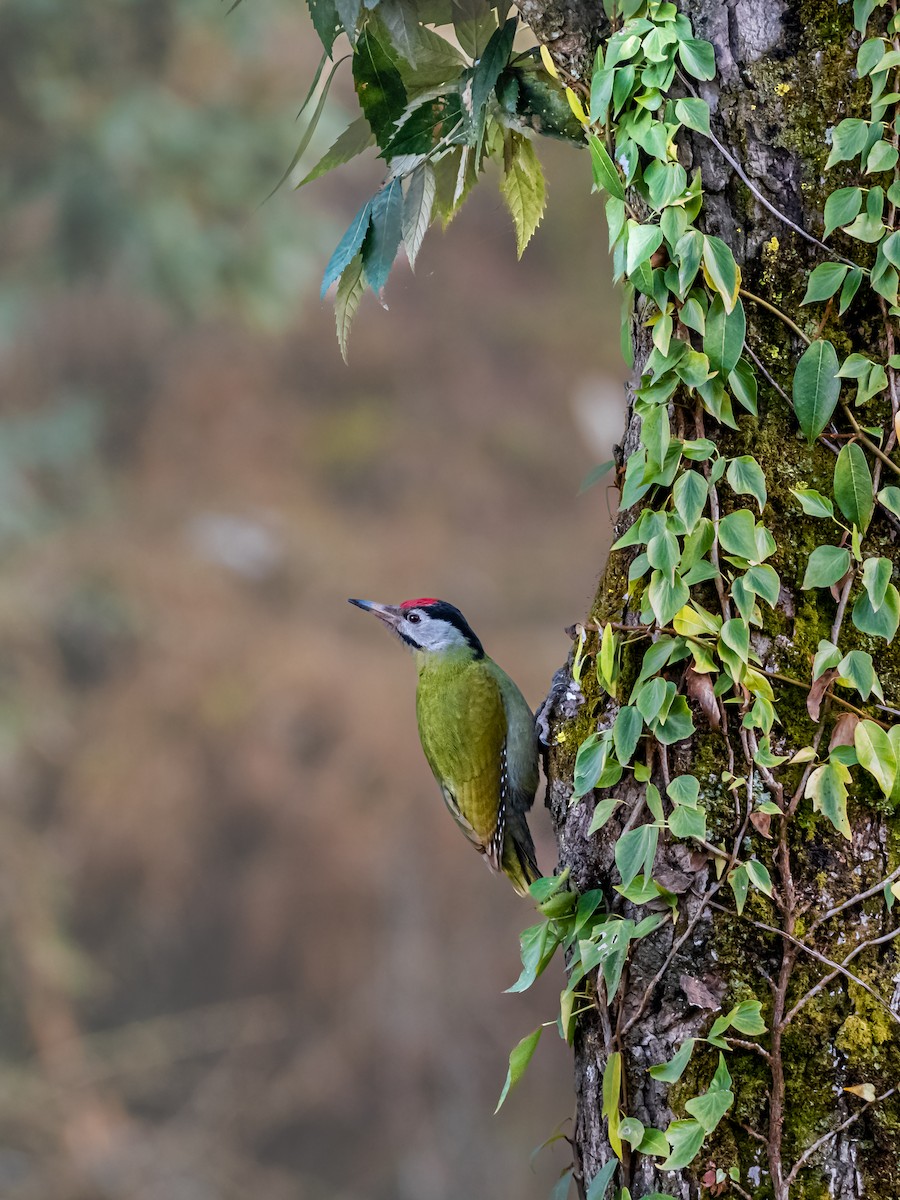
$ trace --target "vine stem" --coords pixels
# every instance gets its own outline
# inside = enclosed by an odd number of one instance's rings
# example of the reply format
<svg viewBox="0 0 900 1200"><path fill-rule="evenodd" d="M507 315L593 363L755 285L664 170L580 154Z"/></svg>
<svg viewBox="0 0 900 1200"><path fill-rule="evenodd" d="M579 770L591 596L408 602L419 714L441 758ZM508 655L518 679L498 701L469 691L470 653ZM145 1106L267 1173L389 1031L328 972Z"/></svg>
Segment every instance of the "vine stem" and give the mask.
<svg viewBox="0 0 900 1200"><path fill-rule="evenodd" d="M789 317L780 309L768 301L743 288L739 288L739 294L774 314L789 328L809 346L812 342L808 335Z"/></svg>
<svg viewBox="0 0 900 1200"><path fill-rule="evenodd" d="M788 1174L785 1180L786 1187L790 1188L800 1170L821 1147L859 1120L866 1111L875 1104L883 1102L897 1091L897 1087L892 1087L881 1095L866 1104L838 1127L822 1136L805 1151L801 1155Z"/></svg>
<svg viewBox="0 0 900 1200"><path fill-rule="evenodd" d="M807 931L807 936L811 935L818 927L847 909L876 895L886 887L900 877L900 865L892 873L879 883L834 907L814 920Z"/></svg>
<svg viewBox="0 0 900 1200"><path fill-rule="evenodd" d="M883 463L898 476L900 476L900 467L866 435L856 420L848 405L842 401L841 406L844 413L854 430L859 441L863 444Z"/></svg>
<svg viewBox="0 0 900 1200"><path fill-rule="evenodd" d="M836 968L817 982L792 1008L783 1021L783 1027L787 1026L809 1001L842 972L846 964L866 949L892 940L900 934L900 926L879 938L866 940L858 946L839 964L832 964ZM888 1005L888 1010L894 1015L892 1010Z"/></svg>

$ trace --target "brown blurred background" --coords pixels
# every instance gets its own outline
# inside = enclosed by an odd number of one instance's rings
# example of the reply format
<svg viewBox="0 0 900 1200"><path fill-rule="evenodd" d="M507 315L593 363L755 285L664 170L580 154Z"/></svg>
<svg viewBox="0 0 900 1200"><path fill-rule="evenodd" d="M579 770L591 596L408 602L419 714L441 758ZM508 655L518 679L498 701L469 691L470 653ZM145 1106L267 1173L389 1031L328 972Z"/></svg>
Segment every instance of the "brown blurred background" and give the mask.
<svg viewBox="0 0 900 1200"><path fill-rule="evenodd" d="M9 1200L538 1200L567 1162L565 1144L528 1156L572 1111L566 1051L550 1029L524 1085L493 1118L510 1046L554 1010L557 968L526 998L501 994L518 974L517 935L534 915L503 881L490 876L449 821L415 739L413 664L382 628L345 604L348 594L390 601L426 593L454 601L536 706L569 648L562 628L584 614L610 533L606 482L578 498L578 483L620 434L618 308L609 286L600 206L589 195L589 166L565 147L541 147L550 178L550 212L521 265L494 180L486 179L448 234L429 233L415 277L399 263L386 291L390 312L364 301L344 367L316 284L335 240L379 175L372 161L261 205L300 139L292 120L320 53L300 0L246 0L230 17L216 0L5 0L0 9L0 382L0 822L0 1195ZM346 123L354 99L343 71L302 173ZM532 819L545 870L555 865L546 812Z"/></svg>

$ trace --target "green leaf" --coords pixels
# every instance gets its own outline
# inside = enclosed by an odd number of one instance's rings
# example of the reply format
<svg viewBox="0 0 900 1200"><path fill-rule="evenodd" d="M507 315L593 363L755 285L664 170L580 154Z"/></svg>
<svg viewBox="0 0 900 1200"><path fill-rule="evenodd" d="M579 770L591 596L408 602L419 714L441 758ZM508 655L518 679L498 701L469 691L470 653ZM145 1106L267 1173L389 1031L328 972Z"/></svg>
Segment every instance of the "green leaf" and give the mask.
<svg viewBox="0 0 900 1200"><path fill-rule="evenodd" d="M848 549L831 546L818 546L812 552L809 558L802 586L803 591L816 587L830 587L845 576L850 567L850 554Z"/></svg>
<svg viewBox="0 0 900 1200"><path fill-rule="evenodd" d="M573 1174L573 1168L568 1168L559 1177L550 1194L549 1200L568 1200Z"/></svg>
<svg viewBox="0 0 900 1200"><path fill-rule="evenodd" d="M741 509L727 515L720 520L718 526L718 538L721 545L726 552L750 561L757 559L756 527L752 512L746 509Z"/></svg>
<svg viewBox="0 0 900 1200"><path fill-rule="evenodd" d="M404 200L402 188L402 181L399 177L393 179L382 188L373 199L370 228L362 249L364 271L367 283L377 295L381 293L392 268L402 236Z"/></svg>
<svg viewBox="0 0 900 1200"><path fill-rule="evenodd" d="M726 243L717 237L706 235L703 239L702 261L716 291L721 295L726 311L731 312L737 300L738 280L737 267L731 250Z"/></svg>
<svg viewBox="0 0 900 1200"><path fill-rule="evenodd" d="M522 1039L512 1050L509 1057L509 1066L507 1076L495 1110L495 1115L502 1106L510 1090L519 1082L531 1060L539 1042L543 1028L539 1026L531 1033Z"/></svg>
<svg viewBox="0 0 900 1200"><path fill-rule="evenodd" d="M697 471L687 470L678 477L673 488L673 500L675 508L684 523L686 533L689 534L693 531L702 515L708 496L709 486L705 478Z"/></svg>
<svg viewBox="0 0 900 1200"><path fill-rule="evenodd" d="M801 303L804 305L829 299L833 296L843 282L849 269L848 265L829 262L825 262L817 266L810 274L806 293Z"/></svg>
<svg viewBox="0 0 900 1200"><path fill-rule="evenodd" d="M830 762L817 768L810 776L805 789L804 797L813 801L814 810L821 812L848 841L852 840L852 833L847 814L847 789L846 784L850 779L850 772L843 764Z"/></svg>
<svg viewBox="0 0 900 1200"><path fill-rule="evenodd" d="M878 500L885 508L896 516L900 517L900 488L893 486L889 486L880 490L878 494Z"/></svg>
<svg viewBox="0 0 900 1200"><path fill-rule="evenodd" d="M791 489L800 503L804 513L817 518L834 518L834 507L832 501L814 489Z"/></svg>
<svg viewBox="0 0 900 1200"><path fill-rule="evenodd" d="M336 292L334 305L337 335L342 358L347 362L348 345L350 328L365 289L365 283L362 254L357 254L346 267L340 278Z"/></svg>
<svg viewBox="0 0 900 1200"><path fill-rule="evenodd" d="M643 719L638 709L633 706L624 706L618 712L613 729L613 741L617 759L624 766L628 765L633 757L643 728Z"/></svg>
<svg viewBox="0 0 900 1200"><path fill-rule="evenodd" d="M867 593L863 591L857 599L852 610L852 622L860 632L883 638L888 642L892 641L900 624L900 594L894 584L889 584L882 604L876 612L873 608Z"/></svg>
<svg viewBox="0 0 900 1200"><path fill-rule="evenodd" d="M656 619L661 626L668 625L677 613L690 599L690 591L676 570L672 579L658 569L653 571L648 592L649 603Z"/></svg>
<svg viewBox="0 0 900 1200"><path fill-rule="evenodd" d="M462 103L458 92L451 92L429 99L398 121L397 128L385 144L379 157L390 159L429 154L438 146L445 145L455 132L462 128L464 119Z"/></svg>
<svg viewBox="0 0 900 1200"><path fill-rule="evenodd" d="M695 1044L695 1039L688 1037L673 1057L666 1063L649 1067L649 1073L653 1078L665 1083L675 1083L680 1079L690 1060Z"/></svg>
<svg viewBox="0 0 900 1200"><path fill-rule="evenodd" d="M745 864L741 864L728 872L727 881L734 894L738 914L742 913L747 898L749 887L749 875Z"/></svg>
<svg viewBox="0 0 900 1200"><path fill-rule="evenodd" d="M307 0L307 4L315 30L323 44L326 53L330 55L335 39L340 29L336 6L333 0Z"/></svg>
<svg viewBox="0 0 900 1200"><path fill-rule="evenodd" d="M881 60L885 52L885 43L881 37L872 37L862 43L857 54L857 73L861 79L870 74Z"/></svg>
<svg viewBox="0 0 900 1200"><path fill-rule="evenodd" d="M766 1032L767 1028L761 1016L761 1003L757 1000L750 1000L738 1003L727 1016L729 1025L741 1033L750 1036L758 1036Z"/></svg>
<svg viewBox="0 0 900 1200"><path fill-rule="evenodd" d="M742 406L753 415L757 415L757 397L758 387L756 377L750 364L744 359L740 359L728 377L728 384L735 397Z"/></svg>
<svg viewBox="0 0 900 1200"><path fill-rule="evenodd" d="M368 123L364 117L359 117L339 136L332 146L306 176L296 185L298 189L319 178L337 166L345 164L371 146L375 140Z"/></svg>
<svg viewBox="0 0 900 1200"><path fill-rule="evenodd" d="M650 1128L645 1128L644 1136L638 1148L639 1153L653 1155L659 1157L666 1157L669 1152L668 1144L664 1135L661 1131ZM659 1194L654 1194L644 1200L667 1200L667 1199ZM670 1196L668 1200L672 1200Z"/></svg>
<svg viewBox="0 0 900 1200"><path fill-rule="evenodd" d="M696 79L703 81L711 81L715 76L715 53L712 45L707 41L691 38L685 38L678 41L678 53L682 64L686 71Z"/></svg>
<svg viewBox="0 0 900 1200"><path fill-rule="evenodd" d="M804 353L796 368L793 381L793 401L798 423L811 446L827 425L837 405L841 385L837 375L839 366L836 352L831 342L820 339L813 342Z"/></svg>
<svg viewBox="0 0 900 1200"><path fill-rule="evenodd" d="M858 118L845 118L833 130L832 150L826 163L826 170L840 162L849 160L857 156L865 147L868 138L869 124L865 121Z"/></svg>
<svg viewBox="0 0 900 1200"><path fill-rule="evenodd" d="M395 124L407 108L407 94L397 64L399 60L385 33L375 21L370 19L360 33L354 52L352 66L355 90L364 114L380 147L386 146L392 137Z"/></svg>
<svg viewBox="0 0 900 1200"><path fill-rule="evenodd" d="M615 861L621 877L623 886L627 888L641 869L649 862L644 873L648 875L652 873L652 865L657 846L659 830L654 826L647 824L631 830L623 835L617 842L615 848Z"/></svg>
<svg viewBox="0 0 900 1200"><path fill-rule="evenodd" d="M696 98L684 98L676 101L675 110L676 118L684 125L706 135L710 134L710 120L709 107L706 101Z"/></svg>
<svg viewBox="0 0 900 1200"><path fill-rule="evenodd" d="M734 1098L733 1093L729 1090L717 1090L709 1090L703 1095L694 1097L685 1102L685 1108L699 1123L707 1134L712 1132L732 1105Z"/></svg>
<svg viewBox="0 0 900 1200"><path fill-rule="evenodd" d="M703 1127L697 1120L678 1120L670 1123L665 1135L671 1146L671 1154L658 1168L663 1171L680 1170L694 1159L701 1148L705 1135Z"/></svg>
<svg viewBox="0 0 900 1200"><path fill-rule="evenodd" d="M764 472L753 457L746 455L732 459L729 465L726 477L733 490L738 494L750 494L756 499L761 513L765 505L767 497L767 491Z"/></svg>
<svg viewBox="0 0 900 1200"><path fill-rule="evenodd" d="M619 1160L613 1156L604 1164L589 1185L586 1200L604 1200L610 1183L619 1164Z"/></svg>
<svg viewBox="0 0 900 1200"><path fill-rule="evenodd" d="M778 604L780 593L780 580L777 572L770 566L765 563L749 568L744 577L745 584L757 595L764 599L771 608L775 609Z"/></svg>
<svg viewBox="0 0 900 1200"><path fill-rule="evenodd" d="M893 169L900 157L896 148L889 142L880 139L871 149L866 158L866 174L879 173Z"/></svg>
<svg viewBox="0 0 900 1200"><path fill-rule="evenodd" d="M898 763L894 748L886 732L877 724L869 720L862 720L856 727L854 733L854 744L859 762L875 779L885 796L890 798L897 774Z"/></svg>
<svg viewBox="0 0 900 1200"><path fill-rule="evenodd" d="M881 557L872 557L865 560L863 567L863 584L874 612L878 611L884 601L888 586L892 578L893 566L891 560Z"/></svg>
<svg viewBox="0 0 900 1200"><path fill-rule="evenodd" d="M323 300L331 285L339 278L360 250L366 237L370 225L373 201L369 200L359 209L331 257L326 267L322 282L320 295Z"/></svg>
<svg viewBox="0 0 900 1200"><path fill-rule="evenodd" d="M666 788L667 794L675 804L696 808L699 800L699 782L694 775L680 775L673 779Z"/></svg>
<svg viewBox="0 0 900 1200"><path fill-rule="evenodd" d="M591 733L579 747L575 760L572 801L579 799L594 788L606 764L609 752L610 738L598 733Z"/></svg>
<svg viewBox="0 0 900 1200"><path fill-rule="evenodd" d="M759 890L771 898L773 893L773 887L771 877L769 872L765 865L756 859L750 859L745 864L751 883Z"/></svg>
<svg viewBox="0 0 900 1200"><path fill-rule="evenodd" d="M589 836L601 830L608 821L619 801L615 796L606 799L600 802L596 805L588 831Z"/></svg>
<svg viewBox="0 0 900 1200"><path fill-rule="evenodd" d="M596 188L602 189L620 200L624 200L625 192L619 173L608 152L600 139L594 134L590 134L588 140L591 155L594 183Z"/></svg>
<svg viewBox="0 0 900 1200"><path fill-rule="evenodd" d="M499 28L493 32L475 66L471 79L470 104L475 121L483 123L483 110L501 75L508 63L518 22L516 17L512 17Z"/></svg>
<svg viewBox="0 0 900 1200"><path fill-rule="evenodd" d="M622 1158L622 1145L619 1133L619 1102L621 1093L622 1057L620 1052L613 1052L609 1056L605 1065L602 1082L602 1116L606 1118L608 1123L607 1132L610 1145L617 1157Z"/></svg>
<svg viewBox="0 0 900 1200"><path fill-rule="evenodd" d="M508 136L508 154L505 171L500 187L515 226L518 256L520 259L543 215L546 196L546 186L542 167L530 140L515 131L511 131Z"/></svg>
<svg viewBox="0 0 900 1200"><path fill-rule="evenodd" d="M631 1145L633 1149L637 1149L643 1139L645 1128L642 1122L634 1117L627 1117L620 1122L619 1129L620 1138Z"/></svg>
<svg viewBox="0 0 900 1200"><path fill-rule="evenodd" d="M664 745L671 745L692 735L694 731L692 716L685 697L677 694L672 701L664 722L658 722L654 724L653 731L658 741Z"/></svg>
<svg viewBox="0 0 900 1200"><path fill-rule="evenodd" d="M731 310L727 311L721 295L717 294L713 299L707 314L703 348L709 359L711 369L719 372L724 376L728 376L738 363L743 349L746 331L746 319L742 303L739 299Z"/></svg>
<svg viewBox="0 0 900 1200"><path fill-rule="evenodd" d="M630 277L641 264L649 260L662 243L663 239L662 231L658 225L642 224L630 219L627 224L628 234L626 257L626 272Z"/></svg>
<svg viewBox="0 0 900 1200"><path fill-rule="evenodd" d="M842 447L835 466L834 479L834 488L835 500L846 518L864 533L867 528L874 508L874 490L872 478L865 455L857 443L848 443Z"/></svg>
<svg viewBox="0 0 900 1200"><path fill-rule="evenodd" d="M848 225L857 217L861 210L863 196L862 189L858 187L844 187L836 190L826 199L824 208L825 230L825 238L836 228Z"/></svg>
<svg viewBox="0 0 900 1200"><path fill-rule="evenodd" d="M707 835L705 810L686 806L679 806L669 815L668 826L673 836L682 839L693 837L705 840Z"/></svg>

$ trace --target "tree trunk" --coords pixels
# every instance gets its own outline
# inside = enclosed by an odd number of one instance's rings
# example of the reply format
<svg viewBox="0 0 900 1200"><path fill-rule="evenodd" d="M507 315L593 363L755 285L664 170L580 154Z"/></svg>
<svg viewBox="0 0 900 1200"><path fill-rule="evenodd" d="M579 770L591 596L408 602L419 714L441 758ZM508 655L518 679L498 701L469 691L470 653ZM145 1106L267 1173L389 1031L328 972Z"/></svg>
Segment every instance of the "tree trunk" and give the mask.
<svg viewBox="0 0 900 1200"><path fill-rule="evenodd" d="M842 838L802 795L810 767L799 764L761 773L760 786L792 815L750 824L743 796L720 781L725 768L743 776L755 749L736 704L720 705L712 718L690 697L696 734L650 756L651 778L663 795L671 778L696 775L711 816L709 840L767 863L775 886L773 901L752 889L742 917L711 853L686 841L661 840L653 875L678 897L678 918L634 945L618 995L608 1006L602 994L578 1020L574 1039L577 1098L576 1171L582 1193L612 1153L602 1112L603 1070L612 1051L623 1053L622 1112L658 1129L685 1115L684 1100L707 1087L719 1056L710 1046L699 1046L680 1081L669 1086L650 1077L648 1067L668 1061L686 1038L705 1036L715 1016L742 1000L760 999L767 1028L757 1050L734 1044L728 1057L735 1103L689 1168L662 1173L653 1157L623 1149L622 1178L635 1198L661 1191L680 1198L725 1195L891 1200L900 1194L900 1100L892 1090L900 1072L897 1017L900 988L895 942L884 939L896 925L880 887L898 861L900 818L861 783L850 797L851 842ZM733 248L746 291L775 303L811 335L822 309L800 309L808 271L823 253L761 202L766 198L796 226L821 238L824 197L836 186L861 180L824 175L829 127L845 116L863 115L851 5L827 0L687 0L681 7L716 52L717 78L698 89L711 107L713 134L744 172L744 179L713 142L694 134L685 145L702 173L705 197L699 224ZM856 591L800 590L809 552L828 536L822 522L802 515L790 488L831 489L835 452L820 441L809 448L784 396L761 375L759 420L743 414L736 432L681 406L672 407L673 430L685 437L711 437L723 456L753 455L764 468L770 497L763 517L778 545L772 560L783 585L776 610L763 605L763 624L751 637L765 670L806 684L777 683L772 751L789 757L822 735L825 748L841 709L826 703L823 728L805 706L818 640L830 638ZM628 689L619 683L618 702L599 689L593 670L582 669L581 688L571 682L571 663L549 697L549 796L561 860L578 892L601 887L613 912L643 917L615 891L614 843L624 829L646 821L645 786L627 774L620 785L571 804L574 755L589 732L610 727ZM598 37L596 6L530 3L521 7L540 40L563 45L569 71L588 77ZM602 625L639 626L640 597L627 581L634 548L610 554L587 624L587 653L596 653ZM787 395L803 342L778 318L746 296L748 346ZM843 323L829 307L824 332L842 351L886 355L885 324L878 304L866 301ZM900 698L900 643L865 637L846 621L840 635L841 649L866 649L874 657L889 707ZM899 561L895 523L877 511L867 534L868 551ZM596 803L612 793L625 800L601 833L587 835ZM640 308L634 321L635 387L650 346ZM622 460L637 446L641 423L630 406ZM621 678L630 688L639 660L625 652ZM874 1086L874 1103L845 1089L867 1083ZM617 537L635 521L637 508L619 515ZM723 516L736 501L724 487L717 500ZM668 674L684 690L683 663ZM721 1173L739 1167L739 1184Z"/></svg>

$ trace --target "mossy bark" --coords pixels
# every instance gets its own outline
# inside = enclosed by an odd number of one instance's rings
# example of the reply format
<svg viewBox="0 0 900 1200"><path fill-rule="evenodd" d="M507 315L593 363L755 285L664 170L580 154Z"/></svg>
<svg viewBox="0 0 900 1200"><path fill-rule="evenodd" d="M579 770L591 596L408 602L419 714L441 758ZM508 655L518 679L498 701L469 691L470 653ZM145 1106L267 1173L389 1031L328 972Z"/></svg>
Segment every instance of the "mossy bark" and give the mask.
<svg viewBox="0 0 900 1200"><path fill-rule="evenodd" d="M575 1042L577 1172L584 1188L611 1153L601 1112L603 1067L613 1048L625 1055L623 1111L658 1129L685 1115L684 1100L706 1088L718 1061L711 1049L695 1055L687 1074L671 1089L648 1076L647 1067L668 1060L685 1038L704 1035L716 1011L752 997L761 1000L769 1033L758 1039L765 1055L737 1047L728 1055L736 1101L694 1164L682 1171L661 1173L645 1154L626 1156L624 1173L634 1199L660 1190L686 1200L705 1195L892 1200L900 1194L900 1102L896 1093L872 1106L843 1088L870 1082L881 1097L900 1077L898 1022L869 992L840 973L792 1015L792 1008L832 970L797 943L840 963L857 945L884 936L896 923L880 891L812 929L819 916L882 881L900 860L900 817L872 791L858 786L849 803L853 840L845 840L803 800L789 820L774 817L767 838L750 826L740 851L766 862L776 885L775 903L752 891L742 918L737 916L727 886L708 900L716 869L708 853L680 842L661 845L654 875L679 897L678 922L636 945L618 1001L607 1010L602 1002L579 1020ZM866 115L864 85L856 81L852 7L829 0L684 0L696 34L714 43L719 74L700 91L710 103L714 132L745 170L749 187L710 141L694 136L684 151L702 171L706 196L699 224L731 245L748 291L776 304L813 337L823 308L801 309L807 273L822 253L760 202L760 194L798 226L821 238L823 200L832 188L855 180L824 170L829 127L847 115ZM790 489L801 485L831 493L835 452L822 442L809 449L784 396L761 377L759 419L741 415L736 433L705 419L705 431L725 455L752 454L763 466L770 496L763 516L779 547L771 562L783 582L779 604L752 638L765 669L808 683L778 685L773 751L788 755L811 743L818 727L805 707L813 654L820 638L831 638L838 605L827 590L800 590L809 550L833 538L834 526L802 516ZM562 676L550 702L549 802L557 830L560 860L578 891L603 886L613 907L626 914L629 907L615 891L614 842L626 820L641 821L642 784L614 788L626 817L590 838L587 832L599 793L571 806L573 756L588 731L611 725L618 706L595 685L589 661L583 672L584 703L579 707ZM721 777L733 753L742 764L740 715L727 708L727 731L714 729L692 701L697 735L652 758L653 778L662 791L669 778L688 772L698 777L710 815L710 841L730 844L742 819ZM749 345L786 394L803 342L766 309L746 299ZM842 322L829 307L823 331L843 355L856 349L884 362L884 321L878 304L861 299ZM612 554L600 579L589 621L636 624L640 602L626 579L631 550ZM560 18L578 6L529 4L528 18L539 37L564 38L569 62L587 68L599 30ZM862 951L847 968L898 1011L898 958L892 941ZM840 645L871 652L890 706L900 700L900 642L866 638L848 620L841 626ZM899 560L896 526L877 512L869 531L865 550ZM780 772L787 800L801 784L802 765ZM715 1184L711 1169L740 1169L740 1188ZM866 410L866 419L883 425L891 413L886 396ZM638 371L648 349L638 313L633 330ZM631 413L622 446L626 455L637 443L640 423ZM671 415L696 435L692 408ZM826 711L824 746L840 709ZM739 502L722 488L723 513ZM618 533L631 525L634 511L620 515ZM847 242L852 258L868 248Z"/></svg>

